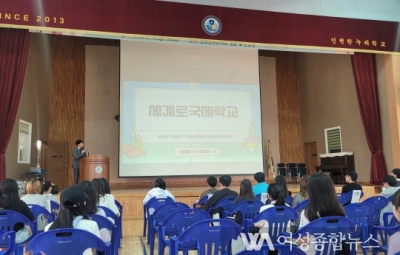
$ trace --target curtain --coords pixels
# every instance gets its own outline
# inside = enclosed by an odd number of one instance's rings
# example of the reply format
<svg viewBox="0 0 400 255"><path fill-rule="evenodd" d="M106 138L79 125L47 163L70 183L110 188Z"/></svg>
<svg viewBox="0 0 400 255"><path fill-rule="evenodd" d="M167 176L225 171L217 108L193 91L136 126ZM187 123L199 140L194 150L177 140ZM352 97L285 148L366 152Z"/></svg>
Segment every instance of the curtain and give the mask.
<svg viewBox="0 0 400 255"><path fill-rule="evenodd" d="M14 29L0 28L0 181L6 178L5 152L9 142L13 129L22 89L26 65L29 47L29 42L30 36L29 31Z"/></svg>
<svg viewBox="0 0 400 255"><path fill-rule="evenodd" d="M351 60L355 82L357 93L358 102L365 134L369 148L372 154L371 159L370 184L382 184L383 177L387 174L386 166L382 146L382 134L379 110L378 95L376 71L374 54L360 53L356 53L351 56Z"/></svg>

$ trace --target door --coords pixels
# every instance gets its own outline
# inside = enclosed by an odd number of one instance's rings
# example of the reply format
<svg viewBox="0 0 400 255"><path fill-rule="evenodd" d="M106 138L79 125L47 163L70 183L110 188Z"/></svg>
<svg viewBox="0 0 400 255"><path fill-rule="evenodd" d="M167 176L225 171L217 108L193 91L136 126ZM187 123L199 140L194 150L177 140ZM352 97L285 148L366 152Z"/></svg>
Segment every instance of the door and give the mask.
<svg viewBox="0 0 400 255"><path fill-rule="evenodd" d="M312 173L316 172L316 168L319 164L318 161L317 146L316 142L307 142L309 143L304 143L304 148L303 146L304 152L305 161L306 165L308 174L312 174Z"/></svg>
<svg viewBox="0 0 400 255"><path fill-rule="evenodd" d="M68 143L64 142L48 142L46 150L46 156L47 178L48 180L54 183L58 186L60 190L66 188L68 185L68 157L69 159Z"/></svg>

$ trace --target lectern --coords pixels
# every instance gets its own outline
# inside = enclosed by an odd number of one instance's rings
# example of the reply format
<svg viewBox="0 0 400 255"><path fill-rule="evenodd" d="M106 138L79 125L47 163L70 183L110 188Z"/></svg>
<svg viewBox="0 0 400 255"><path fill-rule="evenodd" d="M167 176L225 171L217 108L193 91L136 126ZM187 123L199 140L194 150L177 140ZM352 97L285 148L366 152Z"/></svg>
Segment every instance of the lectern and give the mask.
<svg viewBox="0 0 400 255"><path fill-rule="evenodd" d="M80 168L79 172L80 180L86 180L90 181L95 178L105 178L108 182L109 180L109 176L110 158L100 154L96 154L87 157L81 158L80 163Z"/></svg>

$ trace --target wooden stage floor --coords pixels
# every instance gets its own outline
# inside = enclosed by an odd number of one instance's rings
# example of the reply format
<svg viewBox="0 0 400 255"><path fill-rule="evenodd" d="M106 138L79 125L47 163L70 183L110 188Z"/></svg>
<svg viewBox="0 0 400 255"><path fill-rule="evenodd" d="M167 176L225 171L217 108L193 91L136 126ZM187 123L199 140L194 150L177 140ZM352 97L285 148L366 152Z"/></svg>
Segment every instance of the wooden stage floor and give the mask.
<svg viewBox="0 0 400 255"><path fill-rule="evenodd" d="M113 189L112 193L115 197L123 206L123 217L127 219L143 219L143 204L142 202L149 189L136 189ZM208 187L172 187L167 189L176 197L176 201L185 203L191 206L191 205L197 201L199 196ZM360 200L363 200L369 197L376 195L375 190L375 186L371 185L362 185L364 194L364 197ZM299 184L289 184L288 187L293 195L299 192ZM335 185L336 192L340 193L343 185ZM232 186L231 189L239 192L239 186Z"/></svg>

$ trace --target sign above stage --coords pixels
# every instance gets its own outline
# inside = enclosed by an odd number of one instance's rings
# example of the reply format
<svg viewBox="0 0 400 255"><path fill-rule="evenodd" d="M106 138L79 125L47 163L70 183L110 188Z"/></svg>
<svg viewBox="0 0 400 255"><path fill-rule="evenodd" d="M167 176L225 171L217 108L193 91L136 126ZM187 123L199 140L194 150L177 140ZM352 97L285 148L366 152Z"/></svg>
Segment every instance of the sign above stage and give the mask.
<svg viewBox="0 0 400 255"><path fill-rule="evenodd" d="M58 0L0 0L0 26L4 27L25 28L32 31L59 34L121 39L148 40L167 42L180 42L221 46L262 48L274 50L327 51L334 53L351 53L355 51L384 52L400 52L400 46L396 45L397 33L399 22L394 22L327 17L242 9L147 0L89 0L85 1L75 0L62 1Z"/></svg>

